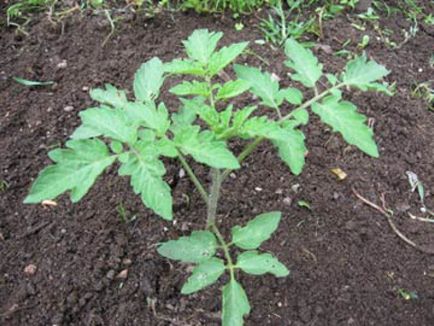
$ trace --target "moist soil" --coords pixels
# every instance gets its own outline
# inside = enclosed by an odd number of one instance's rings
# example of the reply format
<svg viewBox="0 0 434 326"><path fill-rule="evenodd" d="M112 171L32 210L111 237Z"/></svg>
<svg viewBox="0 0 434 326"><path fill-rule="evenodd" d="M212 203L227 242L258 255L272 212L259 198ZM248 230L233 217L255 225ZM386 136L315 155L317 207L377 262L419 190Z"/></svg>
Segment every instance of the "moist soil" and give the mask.
<svg viewBox="0 0 434 326"><path fill-rule="evenodd" d="M220 290L225 278L206 290L190 296L182 296L179 291L192 268L162 258L155 252L159 241L173 239L204 227L205 207L187 177L178 178L180 168L176 161L167 161L167 180L173 187L175 220L171 222L161 220L144 207L129 185L129 179L117 177L116 166L109 169L80 203L72 205L67 196L58 197L57 206L23 205L22 201L39 171L49 163L47 151L64 143L79 122L78 111L93 105L87 90L108 82L130 90L133 76L140 64L154 56L168 61L182 54L182 42L196 27L224 31L224 44L244 40L251 40L251 49L268 63L253 55L245 55L239 61L264 68L282 78L284 86L288 84L283 52L252 42L263 37L255 26L259 20L253 16L245 18L243 31L235 31L234 22L229 16L205 17L190 13L161 13L152 18L125 15L106 45L101 46L110 29L103 16L75 15L54 26L45 16L27 28L28 36L21 36L3 23L0 36L0 178L7 183L0 195L0 325L218 325L221 308ZM347 145L314 117L305 131L309 150L305 169L300 176L292 176L269 144L264 144L225 182L219 209L219 223L226 237L232 225L244 223L261 212L280 210L284 215L275 236L264 244L263 249L274 253L292 270L289 277L238 275L248 294L252 310L245 325L434 325L434 256L414 249L397 237L381 213L365 205L353 195L352 187L368 199L395 212L393 220L402 233L427 250L434 250L434 225L410 219L408 213L421 216L418 195L411 192L405 171L414 171L425 186L425 205L434 208L434 116L423 99L412 97L413 86L433 78L433 69L429 62L434 50L434 37L427 25L398 49L387 48L372 27L363 32L353 28L348 17L340 16L324 23L323 38L313 40L318 44L314 49L328 72L338 72L347 60L334 54L348 38L353 41L348 49L358 52L356 45L365 33L371 36L367 54L392 70L387 81L397 83L394 97L354 91L345 96L370 118L382 156L376 160ZM399 43L404 40L402 30L410 27L404 17L398 15L381 20L381 26L394 31L393 38ZM56 83L50 87L29 88L12 81L13 75L35 80L50 80ZM172 81L164 87L162 99L173 111L180 103L167 93ZM338 181L331 170L339 167L349 175L344 181ZM240 106L251 103L253 97L246 95L236 103ZM127 221L123 223L117 210L121 206L125 208ZM205 182L209 179L205 169L198 167L200 176ZM297 205L302 199L310 204L310 209ZM233 143L233 151L240 152L242 143ZM414 298L406 298L403 291L415 294ZM29 272L31 263L37 269Z"/></svg>

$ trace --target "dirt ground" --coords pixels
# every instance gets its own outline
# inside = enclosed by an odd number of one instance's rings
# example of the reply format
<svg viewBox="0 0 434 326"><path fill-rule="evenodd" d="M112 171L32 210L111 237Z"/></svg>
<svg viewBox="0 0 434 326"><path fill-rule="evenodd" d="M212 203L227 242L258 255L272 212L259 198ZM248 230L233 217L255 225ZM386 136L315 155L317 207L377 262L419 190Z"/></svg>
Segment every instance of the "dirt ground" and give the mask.
<svg viewBox="0 0 434 326"><path fill-rule="evenodd" d="M26 38L2 24L0 35L0 178L9 185L0 194L0 325L219 325L221 281L207 290L190 296L180 295L180 288L188 276L187 266L171 262L159 256L155 249L158 242L179 237L204 226L205 209L191 182L184 177L173 187L175 222L162 221L145 208L130 188L128 179L117 177L116 168L110 168L80 203L72 205L66 196L60 196L57 208L22 204L31 182L48 162L47 151L64 143L79 122L78 111L92 105L87 89L109 82L131 91L133 74L140 64L154 56L168 62L182 53L181 41L198 27L225 32L223 43L263 38L256 27L257 17L246 18L243 31L235 31L232 19L225 17L205 17L190 13L162 13L153 18L127 16L104 47L100 46L110 29L103 17L77 15L64 21L63 29L44 20L32 25ZM278 210L283 211L283 219L274 237L265 244L265 249L273 252L292 270L288 278L241 276L253 309L245 325L319 326L328 325L434 325L434 256L417 251L398 238L380 213L362 204L352 193L352 187L381 206L380 196L384 195L386 206L394 211L394 221L401 231L419 245L434 250L434 225L409 219L408 212L420 214L417 194L410 192L406 171L414 171L425 186L427 207L434 207L434 117L425 101L411 96L413 85L432 79L434 70L429 61L434 52L433 31L425 28L398 49L387 48L372 28L364 32L355 30L345 15L324 23L324 35L315 51L327 71L336 72L344 66L346 60L323 49L339 50L348 38L353 40L350 50L356 51L356 45L365 33L372 37L366 53L392 71L387 80L396 83L397 91L394 97L354 91L347 97L372 119L381 157L375 160L350 147L315 119L305 130L309 150L305 171L298 177L291 175L269 144L263 144L224 185L219 213L221 226L227 236L229 228L265 211ZM251 48L270 63L268 67L254 55L245 56L240 60L263 68L287 80L281 52L251 42ZM403 41L402 31L410 24L400 15L380 20L382 25L394 31L397 41ZM27 88L13 81L13 75L35 80L55 80L53 87ZM179 103L167 91L167 84L161 98L174 111ZM178 162L168 161L168 182L179 172ZM123 224L117 211L119 204L124 206L132 220ZM340 183L329 169L342 168L349 177ZM406 300L399 291L415 292L418 298ZM31 263L37 267L32 276L23 270ZM297 206L299 200L310 202L311 210ZM237 104L246 105L252 98L245 95ZM118 279L118 274L127 268L127 279ZM199 169L202 178L208 179L204 169ZM236 153L242 148L237 142L233 147Z"/></svg>

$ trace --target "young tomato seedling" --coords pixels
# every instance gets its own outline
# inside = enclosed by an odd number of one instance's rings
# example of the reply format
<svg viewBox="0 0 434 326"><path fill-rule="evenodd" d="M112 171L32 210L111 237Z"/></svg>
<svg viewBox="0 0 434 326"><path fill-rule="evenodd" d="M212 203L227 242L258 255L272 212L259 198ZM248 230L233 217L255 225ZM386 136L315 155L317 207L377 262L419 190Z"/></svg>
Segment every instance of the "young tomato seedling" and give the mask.
<svg viewBox="0 0 434 326"><path fill-rule="evenodd" d="M52 150L48 154L54 163L43 170L33 184L25 203L39 203L69 191L72 202L77 202L84 196L100 174L117 160L120 164L119 175L129 176L134 192L140 195L144 205L166 220L172 220L172 198L170 188L163 178L166 171L160 157L177 158L196 187L207 208L206 228L177 239L160 244L158 251L162 256L178 261L196 264L191 275L182 288L182 293L189 294L200 290L216 282L227 271L229 278L222 291L222 324L226 326L243 325L243 318L251 312L248 298L238 279L238 271L256 275L270 273L278 277L288 276L289 271L275 256L257 250L277 228L281 218L281 212L266 212L257 216L245 225L232 227L230 241L226 241L215 222L221 186L232 169L239 169L242 162L261 142L268 141L275 147L280 157L294 175L300 174L305 163L305 136L299 127L308 123L310 110L334 131L339 132L346 141L372 157L379 157L372 130L366 125L366 117L358 112L355 105L343 99L342 91L353 88L389 93L387 84L377 82L389 73L384 67L362 56L348 62L343 72L338 75L324 74L323 67L311 52L292 39L285 42L286 66L290 68L292 80L313 90L314 96L306 101L301 90L292 87L282 88L272 75L257 68L241 65L233 65L237 79L220 83L219 74L230 65L247 47L247 41L216 49L223 34L198 29L183 43L188 57L163 63L156 57L142 65L135 75L133 88L135 99L129 101L125 92L107 84L104 89L93 89L89 95L100 105L80 112L82 123L73 133L65 148ZM181 107L170 114L163 102L157 100L165 79L173 75L190 77L169 90L180 97ZM257 105L237 108L230 101L246 91L253 93L259 99L259 105L270 109L268 115L254 115ZM189 163L187 156L210 168L211 181L208 192ZM227 145L235 139L246 141L246 147L236 157ZM240 252L234 260L233 251ZM223 254L216 256L218 250Z"/></svg>

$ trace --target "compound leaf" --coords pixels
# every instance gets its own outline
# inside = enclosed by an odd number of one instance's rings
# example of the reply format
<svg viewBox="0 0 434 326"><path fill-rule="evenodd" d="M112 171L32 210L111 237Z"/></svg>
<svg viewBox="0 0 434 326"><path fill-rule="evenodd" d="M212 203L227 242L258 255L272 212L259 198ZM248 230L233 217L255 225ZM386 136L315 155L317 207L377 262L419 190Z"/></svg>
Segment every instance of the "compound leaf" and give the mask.
<svg viewBox="0 0 434 326"><path fill-rule="evenodd" d="M207 65L209 62L211 56L216 48L217 44L223 35L223 33L219 32L210 32L206 29L197 29L190 35L186 41L183 41L187 54L190 59L198 61L201 65Z"/></svg>
<svg viewBox="0 0 434 326"><path fill-rule="evenodd" d="M99 103L108 105L114 108L123 108L127 101L125 91L119 90L111 84L105 84L105 89L101 88L93 89L90 92L90 97L95 101L99 102Z"/></svg>
<svg viewBox="0 0 434 326"><path fill-rule="evenodd" d="M209 96L211 91L207 83L205 82L191 81L193 82L184 81L183 82L178 84L172 88L171 87L170 92L176 95L180 96L193 95L197 95L205 97Z"/></svg>
<svg viewBox="0 0 434 326"><path fill-rule="evenodd" d="M248 300L247 296L244 290L240 284L236 280L232 279L223 287L222 314L222 326L243 326L243 317L249 314L251 309Z"/></svg>
<svg viewBox="0 0 434 326"><path fill-rule="evenodd" d="M42 170L32 186L29 195L25 198L24 203L37 203L44 200L53 199L67 190L71 190L71 200L76 203L86 194L97 178L104 170L114 162L116 156L111 156L107 147L101 140L95 139L90 139L86 140L71 140L66 143L66 149L56 149L49 152L49 156L56 164L49 166Z"/></svg>
<svg viewBox="0 0 434 326"><path fill-rule="evenodd" d="M164 165L158 158L159 151L147 141L139 141L135 146L135 153L130 153L122 164L119 170L119 175L129 175L131 178L130 182L136 194L140 194L142 200L145 205L166 220L172 220L172 201L171 190L168 184L161 178L165 173Z"/></svg>
<svg viewBox="0 0 434 326"><path fill-rule="evenodd" d="M287 66L295 71L295 74L290 75L292 79L300 82L307 87L315 87L316 82L318 81L322 74L322 64L319 64L317 58L313 55L312 51L305 48L299 43L293 39L288 39L285 44L285 53L289 60L285 62Z"/></svg>
<svg viewBox="0 0 434 326"><path fill-rule="evenodd" d="M383 66L372 60L368 61L367 56L360 56L348 62L345 68L342 78L343 81L346 85L355 86L363 90L367 90L371 83L384 77L389 74L389 71Z"/></svg>
<svg viewBox="0 0 434 326"><path fill-rule="evenodd" d="M143 102L154 101L158 97L160 89L164 81L164 66L160 59L155 57L140 66L135 75L133 86L136 99Z"/></svg>
<svg viewBox="0 0 434 326"><path fill-rule="evenodd" d="M224 273L225 269L224 262L220 259L212 257L202 262L193 269L192 274L182 288L181 291L182 294L190 294L198 291L216 282L220 276Z"/></svg>
<svg viewBox="0 0 434 326"><path fill-rule="evenodd" d="M217 245L215 235L209 231L193 231L191 235L182 237L176 240L171 240L161 244L157 250L159 254L167 258L184 262L196 263L200 263L209 259L215 255Z"/></svg>
<svg viewBox="0 0 434 326"><path fill-rule="evenodd" d="M244 272L255 275L261 275L266 273L270 273L278 277L283 277L289 275L288 269L275 257L270 254L266 253L261 254L256 251L247 251L242 253L238 256L237 261L236 267L241 268Z"/></svg>
<svg viewBox="0 0 434 326"><path fill-rule="evenodd" d="M277 228L281 218L281 213L277 211L273 211L259 215L252 220L247 223L245 227L236 226L232 228L232 242L238 247L246 250L255 249L259 247L265 240L269 239L271 235Z"/></svg>
<svg viewBox="0 0 434 326"><path fill-rule="evenodd" d="M199 162L215 168L219 168L236 169L240 167L237 159L230 150L226 147L226 143L222 141L216 140L214 134L208 131L199 132L199 126L186 126L176 132L174 140L176 144L183 152L192 156L195 160Z"/></svg>
<svg viewBox="0 0 434 326"><path fill-rule="evenodd" d="M312 111L319 115L322 121L333 128L334 131L341 133L344 139L350 144L354 145L367 154L373 157L379 157L378 149L373 137L373 131L365 124L366 118L365 116L357 112L357 107L349 101L339 101L339 99L333 96L329 96L322 101L322 103L314 103L312 106Z"/></svg>
<svg viewBox="0 0 434 326"><path fill-rule="evenodd" d="M213 53L210 59L209 66L208 70L211 76L212 76L218 73L222 70L229 64L233 61L244 51L248 44L248 42L243 42L239 43L236 43L229 46L221 48L218 52Z"/></svg>
<svg viewBox="0 0 434 326"><path fill-rule="evenodd" d="M247 82L250 86L251 92L257 96L262 100L262 104L272 108L276 108L281 104L282 98L280 95L280 104L278 101L279 84L277 80L273 79L268 72L261 72L258 68L240 65L234 65L234 69L238 78Z"/></svg>
<svg viewBox="0 0 434 326"><path fill-rule="evenodd" d="M119 109L111 109L107 107L102 107L98 108L92 108L79 112L83 124L88 132L93 131L95 135L101 134L101 135L124 142L130 143L134 143L137 137L137 130L130 125L127 116L123 110ZM72 137L83 136L83 130L79 132L74 133Z"/></svg>

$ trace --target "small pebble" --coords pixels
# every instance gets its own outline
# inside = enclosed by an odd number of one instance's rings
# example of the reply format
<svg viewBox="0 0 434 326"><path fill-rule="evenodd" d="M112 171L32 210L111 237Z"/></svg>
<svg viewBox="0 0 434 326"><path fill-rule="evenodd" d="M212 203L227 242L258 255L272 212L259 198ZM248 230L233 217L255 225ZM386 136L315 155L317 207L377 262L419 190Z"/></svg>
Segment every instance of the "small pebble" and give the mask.
<svg viewBox="0 0 434 326"><path fill-rule="evenodd" d="M290 197L286 197L283 199L283 203L286 205L290 206L292 203L292 199Z"/></svg>
<svg viewBox="0 0 434 326"><path fill-rule="evenodd" d="M61 62L57 64L57 66L59 69L63 69L67 67L67 62L66 60L62 60Z"/></svg>
<svg viewBox="0 0 434 326"><path fill-rule="evenodd" d="M65 112L70 112L74 110L74 107L72 106L68 106L64 107L64 109Z"/></svg>
<svg viewBox="0 0 434 326"><path fill-rule="evenodd" d="M279 190L278 188L275 192L275 194L279 194L279 195L283 193L283 190L279 188Z"/></svg>
<svg viewBox="0 0 434 326"><path fill-rule="evenodd" d="M115 271L113 270L109 270L106 275L107 278L109 279L113 279L115 275Z"/></svg>
<svg viewBox="0 0 434 326"><path fill-rule="evenodd" d="M123 260L122 258L122 264L126 266L130 266L132 264L132 260L128 258L124 258Z"/></svg>
<svg viewBox="0 0 434 326"><path fill-rule="evenodd" d="M126 279L128 276L128 269L125 269L121 271L116 277L118 279Z"/></svg>
<svg viewBox="0 0 434 326"><path fill-rule="evenodd" d="M235 179L236 179L236 174L232 172L232 173L229 174L230 178Z"/></svg>
<svg viewBox="0 0 434 326"><path fill-rule="evenodd" d="M263 190L261 187L255 187L255 190L259 192Z"/></svg>
<svg viewBox="0 0 434 326"><path fill-rule="evenodd" d="M24 269L24 273L29 276L30 276L35 274L37 269L36 265L32 264L27 265Z"/></svg>

